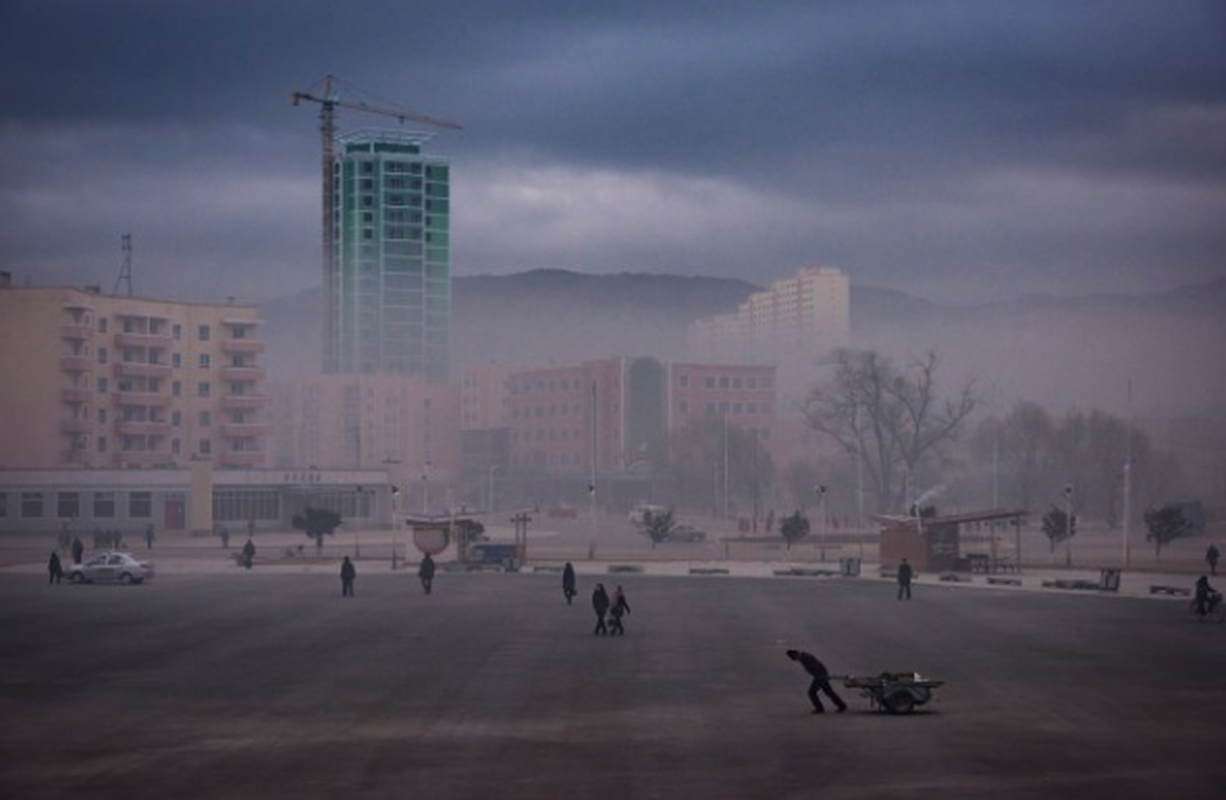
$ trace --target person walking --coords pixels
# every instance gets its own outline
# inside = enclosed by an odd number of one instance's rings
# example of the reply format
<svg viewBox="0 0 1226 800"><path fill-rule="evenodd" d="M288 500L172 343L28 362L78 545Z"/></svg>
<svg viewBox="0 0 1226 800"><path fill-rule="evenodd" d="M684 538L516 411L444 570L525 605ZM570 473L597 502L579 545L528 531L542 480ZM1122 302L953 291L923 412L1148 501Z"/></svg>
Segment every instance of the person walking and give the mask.
<svg viewBox="0 0 1226 800"><path fill-rule="evenodd" d="M610 611L611 622L610 635L625 635L625 630L623 624L623 617L631 612L623 590L620 584L615 590L612 605Z"/></svg>
<svg viewBox="0 0 1226 800"><path fill-rule="evenodd" d="M571 605L574 597L577 593L576 586L576 577L572 562L566 562L562 575L562 588L567 604Z"/></svg>
<svg viewBox="0 0 1226 800"><path fill-rule="evenodd" d="M80 564L82 561L84 549L84 545L79 536L74 536L71 545L71 552L74 564Z"/></svg>
<svg viewBox="0 0 1226 800"><path fill-rule="evenodd" d="M1220 555L1219 549L1217 548L1216 544L1211 543L1205 555L1205 560L1209 566L1210 570L1210 574L1216 576L1216 568Z"/></svg>
<svg viewBox="0 0 1226 800"><path fill-rule="evenodd" d="M354 596L354 584L356 576L356 568L348 556L344 556L340 571L340 575L342 586L342 596Z"/></svg>
<svg viewBox="0 0 1226 800"><path fill-rule="evenodd" d="M911 599L911 585L913 577L913 570L906 558L903 558L897 570L898 592L897 599L900 600L904 599L904 594L906 599Z"/></svg>
<svg viewBox="0 0 1226 800"><path fill-rule="evenodd" d="M256 553L256 548L252 540L248 539L241 552L245 568L249 570L252 569L254 557Z"/></svg>
<svg viewBox="0 0 1226 800"><path fill-rule="evenodd" d="M602 583L598 583L593 591L592 598L592 606L597 618L594 635L606 635L608 631L606 624L605 618L610 606L610 599Z"/></svg>
<svg viewBox="0 0 1226 800"><path fill-rule="evenodd" d="M144 536L146 544L147 550L151 550L155 539L155 531L153 523L149 523L146 527Z"/></svg>
<svg viewBox="0 0 1226 800"><path fill-rule="evenodd" d="M57 552L53 549L50 554L48 565L49 577L49 584L54 583L59 584L62 580L64 572L61 561Z"/></svg>
<svg viewBox="0 0 1226 800"><path fill-rule="evenodd" d="M825 693L831 701L835 704L837 712L841 713L847 710L847 705L835 692L830 683L828 670L822 662L810 653L793 649L788 649L785 654L794 661L798 661L801 665L812 678L807 694L812 705L814 714L824 713L825 709L821 702L819 693Z"/></svg>
<svg viewBox="0 0 1226 800"><path fill-rule="evenodd" d="M432 593L432 583L435 573L435 564L430 554L426 553L423 558L419 567L418 575L425 593L428 595Z"/></svg>

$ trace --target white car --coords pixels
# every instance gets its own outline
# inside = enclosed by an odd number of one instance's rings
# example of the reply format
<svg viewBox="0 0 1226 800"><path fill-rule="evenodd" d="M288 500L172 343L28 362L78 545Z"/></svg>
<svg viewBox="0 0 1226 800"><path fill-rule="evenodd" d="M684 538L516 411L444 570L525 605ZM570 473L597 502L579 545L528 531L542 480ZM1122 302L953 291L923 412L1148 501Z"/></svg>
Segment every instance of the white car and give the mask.
<svg viewBox="0 0 1226 800"><path fill-rule="evenodd" d="M154 576L154 567L152 563L137 558L130 553L115 551L105 551L93 555L83 563L71 565L69 572L69 580L74 583L90 583L117 582L123 584L138 584Z"/></svg>

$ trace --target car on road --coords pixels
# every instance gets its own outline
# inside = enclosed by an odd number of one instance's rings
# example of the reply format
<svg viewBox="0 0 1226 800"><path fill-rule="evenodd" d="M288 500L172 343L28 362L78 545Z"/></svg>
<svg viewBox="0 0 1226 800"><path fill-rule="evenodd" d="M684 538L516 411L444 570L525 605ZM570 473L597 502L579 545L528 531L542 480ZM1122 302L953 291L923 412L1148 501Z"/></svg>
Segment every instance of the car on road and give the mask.
<svg viewBox="0 0 1226 800"><path fill-rule="evenodd" d="M104 551L94 555L82 563L71 565L68 576L72 583L94 583L115 582L123 584L138 584L153 577L154 573L154 564L138 558L131 553L116 551Z"/></svg>
<svg viewBox="0 0 1226 800"><path fill-rule="evenodd" d="M674 525L669 531L667 537L667 541L673 542L696 543L704 542L706 538L706 532L692 525L683 523Z"/></svg>

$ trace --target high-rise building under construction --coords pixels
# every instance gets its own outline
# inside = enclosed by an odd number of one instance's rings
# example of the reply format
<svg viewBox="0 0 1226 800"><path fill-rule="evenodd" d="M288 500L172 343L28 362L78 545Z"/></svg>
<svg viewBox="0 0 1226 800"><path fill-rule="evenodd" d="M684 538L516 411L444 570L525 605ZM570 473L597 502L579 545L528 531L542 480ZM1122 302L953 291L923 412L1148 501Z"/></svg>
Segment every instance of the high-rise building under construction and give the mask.
<svg viewBox="0 0 1226 800"><path fill-rule="evenodd" d="M422 153L428 134L381 130L365 130L342 136L333 167L333 247L331 275L325 275L326 332L325 365L326 372L411 374L446 381L449 370L450 284L450 166L447 160Z"/></svg>

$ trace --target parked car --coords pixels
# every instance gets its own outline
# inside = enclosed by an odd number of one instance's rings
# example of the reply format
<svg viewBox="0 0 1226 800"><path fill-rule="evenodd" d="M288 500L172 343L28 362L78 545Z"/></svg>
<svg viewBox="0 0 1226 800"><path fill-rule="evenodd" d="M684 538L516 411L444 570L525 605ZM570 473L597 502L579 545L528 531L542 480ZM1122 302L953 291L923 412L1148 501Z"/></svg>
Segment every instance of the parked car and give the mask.
<svg viewBox="0 0 1226 800"><path fill-rule="evenodd" d="M675 524L669 531L667 540L671 542L699 543L705 541L706 537L706 532L690 524Z"/></svg>
<svg viewBox="0 0 1226 800"><path fill-rule="evenodd" d="M70 568L68 577L72 583L90 583L117 582L123 584L138 584L153 577L154 573L154 565L150 562L139 559L130 553L115 551L105 551L95 554L81 564L73 564Z"/></svg>

